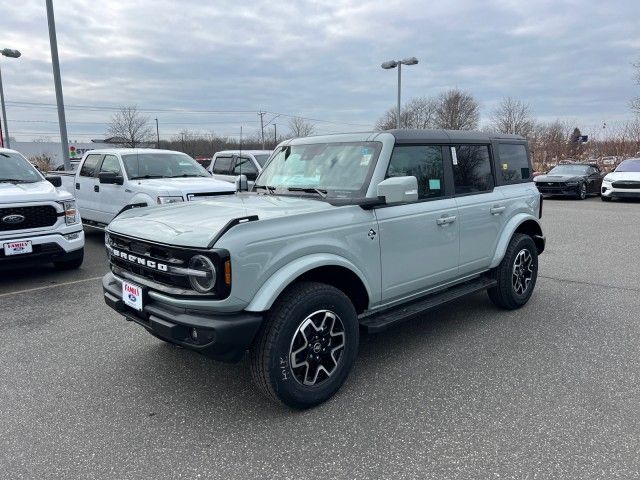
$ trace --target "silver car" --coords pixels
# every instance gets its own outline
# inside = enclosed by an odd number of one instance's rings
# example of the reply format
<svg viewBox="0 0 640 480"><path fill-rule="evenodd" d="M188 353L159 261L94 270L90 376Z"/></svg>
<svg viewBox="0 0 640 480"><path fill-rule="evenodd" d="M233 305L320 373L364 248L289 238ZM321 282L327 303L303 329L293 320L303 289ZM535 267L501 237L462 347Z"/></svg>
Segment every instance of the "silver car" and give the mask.
<svg viewBox="0 0 640 480"><path fill-rule="evenodd" d="M534 184L527 142L522 137L458 131L395 130L391 131L298 138L279 145L250 191L206 201L136 209L122 213L108 226L106 244L112 271L102 279L106 304L160 339L226 361L238 361L249 349L252 375L261 392L294 408L308 408L329 399L343 384L356 358L360 331L379 332L445 303L486 289L492 302L506 310L522 307L533 293L538 271L538 256L546 248L541 226L542 200Z"/></svg>

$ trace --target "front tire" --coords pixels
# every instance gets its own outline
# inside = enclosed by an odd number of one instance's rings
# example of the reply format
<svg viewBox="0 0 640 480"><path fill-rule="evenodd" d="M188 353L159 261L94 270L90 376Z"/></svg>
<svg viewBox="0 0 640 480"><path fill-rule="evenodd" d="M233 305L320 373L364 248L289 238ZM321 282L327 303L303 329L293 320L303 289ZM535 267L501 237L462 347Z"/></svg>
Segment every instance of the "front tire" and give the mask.
<svg viewBox="0 0 640 480"><path fill-rule="evenodd" d="M71 270L78 269L82 265L84 257L84 250L83 248L78 256L70 260L62 260L54 261L53 263L56 269L61 270Z"/></svg>
<svg viewBox="0 0 640 480"><path fill-rule="evenodd" d="M356 358L359 340L359 328L356 311L350 300L343 292L332 286L314 282L301 282L288 288L269 311L251 349L250 356L252 376L259 390L268 397L293 408L302 409L312 407L329 399L343 385Z"/></svg>
<svg viewBox="0 0 640 480"><path fill-rule="evenodd" d="M577 196L579 200L583 200L586 199L587 195L587 187L585 183L581 183L579 187L578 188L578 192Z"/></svg>
<svg viewBox="0 0 640 480"><path fill-rule="evenodd" d="M497 282L496 286L489 289L488 294L490 299L495 305L505 309L511 310L519 308L526 304L531 296L536 284L538 269L538 258L537 249L532 238L527 235L515 233L508 246L504 257L498 267L494 270L493 275Z"/></svg>

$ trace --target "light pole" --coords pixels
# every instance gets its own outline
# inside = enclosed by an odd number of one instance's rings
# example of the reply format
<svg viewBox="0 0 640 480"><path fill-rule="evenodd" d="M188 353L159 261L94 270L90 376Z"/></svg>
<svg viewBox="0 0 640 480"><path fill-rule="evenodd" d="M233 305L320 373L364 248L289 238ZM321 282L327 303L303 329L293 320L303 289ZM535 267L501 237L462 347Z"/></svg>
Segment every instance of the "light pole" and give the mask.
<svg viewBox="0 0 640 480"><path fill-rule="evenodd" d="M155 117L156 129L157 137L156 148L159 149L160 147L159 127L159 126L157 117L156 119Z"/></svg>
<svg viewBox="0 0 640 480"><path fill-rule="evenodd" d="M4 143L6 146L6 148L10 148L10 142L7 121L5 103L2 82L1 70L0 72L0 101L2 109L2 121L4 129L4 134L5 138ZM22 55L18 50L14 50L6 48L0 51L0 55L11 58L18 58Z"/></svg>
<svg viewBox="0 0 640 480"><path fill-rule="evenodd" d="M382 63L381 67L384 69L392 69L397 67L398 71L397 94L397 128L400 129L401 107L401 65L414 65L418 63L418 59L415 57L410 57L402 60L397 61L393 60Z"/></svg>

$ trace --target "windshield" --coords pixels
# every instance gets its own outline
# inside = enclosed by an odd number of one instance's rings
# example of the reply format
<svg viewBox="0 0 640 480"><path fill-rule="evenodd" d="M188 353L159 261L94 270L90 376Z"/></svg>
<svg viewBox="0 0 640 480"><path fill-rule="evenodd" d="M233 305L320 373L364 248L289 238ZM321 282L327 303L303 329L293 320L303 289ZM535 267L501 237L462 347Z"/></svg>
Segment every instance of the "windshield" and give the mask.
<svg viewBox="0 0 640 480"><path fill-rule="evenodd" d="M557 174L564 175L568 174L577 175L581 175L586 174L589 167L584 165L560 165L553 168L548 174L550 175Z"/></svg>
<svg viewBox="0 0 640 480"><path fill-rule="evenodd" d="M615 172L640 172L640 159L630 159L622 162L615 170Z"/></svg>
<svg viewBox="0 0 640 480"><path fill-rule="evenodd" d="M255 154L254 156L256 160L261 167L263 167L270 155L268 154Z"/></svg>
<svg viewBox="0 0 640 480"><path fill-rule="evenodd" d="M357 197L366 195L367 178L376 162L381 146L379 142L342 142L340 143L322 143L303 145L292 145L284 147L274 156L258 178L255 186L256 190L262 187L269 191L301 193L299 191L310 190L306 193L325 194L332 197Z"/></svg>
<svg viewBox="0 0 640 480"><path fill-rule="evenodd" d="M42 181L43 178L37 171L22 155L11 152L0 152L0 182L23 183L32 183Z"/></svg>
<svg viewBox="0 0 640 480"><path fill-rule="evenodd" d="M198 177L209 177L207 171L188 155L180 153L168 153L155 152L151 153L129 154L122 155L122 159L129 179L148 178Z"/></svg>

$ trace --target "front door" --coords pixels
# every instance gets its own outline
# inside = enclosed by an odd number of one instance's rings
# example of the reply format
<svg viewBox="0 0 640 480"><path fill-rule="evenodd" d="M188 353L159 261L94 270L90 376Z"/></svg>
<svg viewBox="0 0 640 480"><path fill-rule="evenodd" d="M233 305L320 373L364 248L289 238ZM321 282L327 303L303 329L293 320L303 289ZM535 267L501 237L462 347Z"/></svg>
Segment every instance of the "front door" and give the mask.
<svg viewBox="0 0 640 480"><path fill-rule="evenodd" d="M457 208L455 201L446 190L443 155L443 147L438 145L406 146L395 146L386 177L403 176L415 176L418 181L419 201L400 205L383 206L375 210L378 222L381 252L381 274L382 302L388 302L422 292L430 288L454 279L457 275L459 248L459 229Z"/></svg>
<svg viewBox="0 0 640 480"><path fill-rule="evenodd" d="M125 205L128 205L133 193L127 190L124 185L114 184L103 184L98 181L97 206L97 221L107 224L116 216ZM106 154L100 167L99 172L112 172L124 179L122 167L119 159L116 155Z"/></svg>

